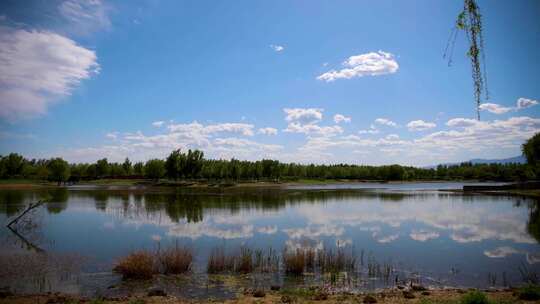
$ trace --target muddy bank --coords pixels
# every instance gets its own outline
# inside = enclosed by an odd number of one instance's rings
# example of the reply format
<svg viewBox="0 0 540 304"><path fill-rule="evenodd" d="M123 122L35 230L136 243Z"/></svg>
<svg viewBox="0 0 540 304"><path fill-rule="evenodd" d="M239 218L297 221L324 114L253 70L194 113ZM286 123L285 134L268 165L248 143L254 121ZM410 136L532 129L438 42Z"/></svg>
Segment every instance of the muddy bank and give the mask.
<svg viewBox="0 0 540 304"><path fill-rule="evenodd" d="M232 299L215 299L210 296L206 299L190 300L159 293L158 292L121 297L96 299L84 298L62 294L52 294L17 296L8 296L0 299L0 304L9 303L17 304L64 303L91 303L95 304L110 303L140 304L175 303L249 303L377 303L387 304L414 303L432 304L441 303L460 303L469 291L456 289L448 290L402 290L396 289L386 290L374 293L359 293L355 294L341 293L330 294L320 290L310 289L298 290L273 290L241 291ZM494 290L481 293L493 303L540 303L540 300L519 300L519 293L515 290Z"/></svg>

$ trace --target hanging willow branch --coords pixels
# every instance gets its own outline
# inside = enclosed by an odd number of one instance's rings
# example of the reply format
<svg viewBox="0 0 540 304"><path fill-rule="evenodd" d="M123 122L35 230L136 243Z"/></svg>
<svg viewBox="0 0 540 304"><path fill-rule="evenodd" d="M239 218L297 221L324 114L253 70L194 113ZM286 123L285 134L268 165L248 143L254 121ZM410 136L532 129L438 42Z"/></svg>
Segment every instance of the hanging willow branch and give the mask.
<svg viewBox="0 0 540 304"><path fill-rule="evenodd" d="M458 15L455 27L452 29L444 54L444 58L448 60L449 67L452 62L452 56L456 38L459 30L465 31L469 44L469 49L467 54L471 61L473 83L474 85L474 96L476 103L477 118L480 120L480 107L482 95L484 91L486 100L490 99L487 84L487 76L485 62L484 41L482 32L483 30L480 10L475 0L464 0L464 7L462 12Z"/></svg>

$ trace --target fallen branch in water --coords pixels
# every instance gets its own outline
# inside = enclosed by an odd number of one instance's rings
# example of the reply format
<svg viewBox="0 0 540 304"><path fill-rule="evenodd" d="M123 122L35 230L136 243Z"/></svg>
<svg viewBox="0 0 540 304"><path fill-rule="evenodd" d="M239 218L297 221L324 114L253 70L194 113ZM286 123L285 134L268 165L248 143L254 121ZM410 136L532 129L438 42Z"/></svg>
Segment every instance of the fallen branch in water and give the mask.
<svg viewBox="0 0 540 304"><path fill-rule="evenodd" d="M19 219L20 219L26 214L30 211L38 207L44 203L46 201L38 201L38 202L34 204L30 203L26 210L24 211L18 216L7 224L6 227L11 228L12 225L17 223Z"/></svg>
<svg viewBox="0 0 540 304"><path fill-rule="evenodd" d="M46 251L34 244L25 238L23 235L19 234L17 230L12 228L8 226L7 228L19 239L20 239L27 249L31 249L38 253L43 253Z"/></svg>

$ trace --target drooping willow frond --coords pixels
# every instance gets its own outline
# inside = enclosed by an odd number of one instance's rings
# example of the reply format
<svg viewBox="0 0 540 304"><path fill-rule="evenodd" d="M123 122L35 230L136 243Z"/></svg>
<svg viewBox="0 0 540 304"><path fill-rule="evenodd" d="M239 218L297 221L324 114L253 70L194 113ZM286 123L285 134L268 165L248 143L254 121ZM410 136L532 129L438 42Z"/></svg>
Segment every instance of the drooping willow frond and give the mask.
<svg viewBox="0 0 540 304"><path fill-rule="evenodd" d="M458 31L461 30L465 31L469 44L469 49L467 54L471 62L472 74L474 89L474 97L476 104L477 117L480 121L480 106L482 98L482 93L485 93L486 100L489 99L489 95L487 83L487 75L486 71L483 32L480 10L475 0L464 0L464 6L463 11L457 16L456 24L452 29L449 39L447 43L443 57L448 60L448 65L451 66L454 47Z"/></svg>

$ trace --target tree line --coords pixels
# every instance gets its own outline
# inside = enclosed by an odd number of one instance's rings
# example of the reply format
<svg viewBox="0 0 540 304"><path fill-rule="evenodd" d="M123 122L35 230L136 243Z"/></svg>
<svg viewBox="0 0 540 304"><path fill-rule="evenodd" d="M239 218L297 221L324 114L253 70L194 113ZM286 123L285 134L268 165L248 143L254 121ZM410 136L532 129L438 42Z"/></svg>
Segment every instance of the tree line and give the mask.
<svg viewBox="0 0 540 304"><path fill-rule="evenodd" d="M377 180L382 181L421 180L453 180L466 179L511 181L536 179L540 177L540 132L522 144L522 151L527 160L527 164L474 164L467 162L456 165L440 165L435 168L424 168L396 165L374 166L341 164L323 165L291 163L285 163L275 160L266 159L255 161L205 159L203 151L189 150L183 153L180 149L172 151L166 159L151 159L145 162L132 163L127 157L122 163L109 161L105 158L98 160L94 163L69 163L61 158L41 159L27 159L15 152L5 156L0 156L0 179L10 179L17 178L54 181L59 182L103 179L112 178L143 178L157 180L164 178L171 180L244 181L271 181L309 179Z"/></svg>
<svg viewBox="0 0 540 304"><path fill-rule="evenodd" d="M526 154L529 164L481 164L463 163L456 165L440 165L434 168L424 168L396 165L373 166L341 164L323 165L291 163L285 163L275 160L265 159L257 161L205 159L203 151L195 150L182 151L174 149L166 159L152 159L145 162L132 163L127 157L124 162L109 162L105 157L93 163L69 163L61 158L43 159L27 159L15 152L0 158L0 179L20 179L46 180L56 182L74 182L85 180L128 178L142 178L156 180L164 178L172 181L183 180L227 181L280 181L306 179L328 179L390 181L421 180L455 180L466 179L512 181L536 179L540 176L538 154L536 157ZM540 136L531 137L537 140L536 146L531 144L523 146L524 152L540 154L538 147Z"/></svg>

